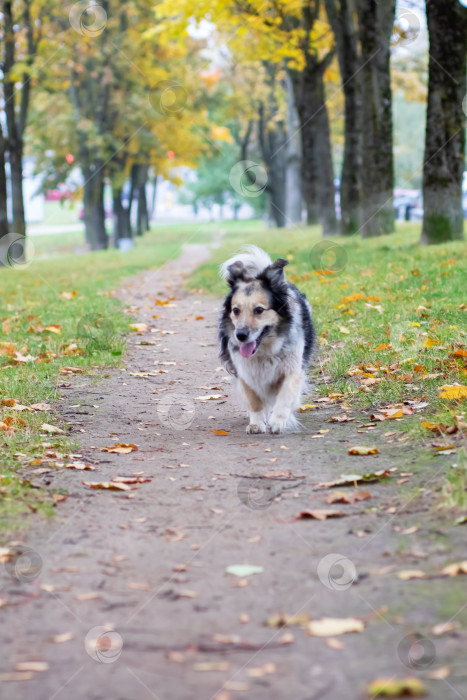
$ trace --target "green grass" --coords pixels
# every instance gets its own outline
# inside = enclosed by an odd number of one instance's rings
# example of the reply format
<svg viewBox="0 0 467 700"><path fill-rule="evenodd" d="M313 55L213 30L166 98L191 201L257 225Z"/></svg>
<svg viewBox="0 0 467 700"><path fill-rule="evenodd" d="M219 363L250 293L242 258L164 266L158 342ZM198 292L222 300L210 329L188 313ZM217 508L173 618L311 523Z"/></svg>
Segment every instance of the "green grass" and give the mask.
<svg viewBox="0 0 467 700"><path fill-rule="evenodd" d="M419 415L385 423L390 431L400 427L410 431L414 437L424 437L432 443L434 439L456 441L459 435L441 437L420 426L423 420L454 426L456 414L466 423L466 402L439 399L440 386L467 383L466 358L458 355L465 349L467 310L461 307L467 303L467 280L466 243L458 242L429 247L419 246L420 228L418 224L399 224L396 234L365 240L358 236L323 240L317 227L282 230L240 230L229 234L210 262L197 270L190 281L191 286L218 295L225 293L225 288L218 276L217 265L244 244L254 243L264 248L274 257L285 257L291 262L286 271L289 279L305 292L313 306L319 341L313 372L320 380L316 390L323 395L340 392L352 408L371 409L383 408L389 404L418 399L429 404Z"/></svg>
<svg viewBox="0 0 467 700"><path fill-rule="evenodd" d="M199 226L160 226L136 242L136 249L126 254L115 250L74 256L72 248L67 248L67 236L46 236L33 239L34 253L29 265L22 268L0 268L0 531L13 532L26 512L37 511L46 514L52 512L53 494L32 487L17 470L31 462L47 464L44 443L65 455L77 447L66 434L50 435L41 430L42 423L60 425L57 418L52 412L16 410L10 405L13 398L18 404L29 406L36 403L53 403L59 396L58 384L68 380L59 370L68 365L99 376L103 368L121 364L124 347L124 335L131 321L112 294L122 280L144 269L156 268L169 259L178 257L184 242L208 242L219 228L218 223ZM73 293L70 299L63 298L62 293Z"/></svg>

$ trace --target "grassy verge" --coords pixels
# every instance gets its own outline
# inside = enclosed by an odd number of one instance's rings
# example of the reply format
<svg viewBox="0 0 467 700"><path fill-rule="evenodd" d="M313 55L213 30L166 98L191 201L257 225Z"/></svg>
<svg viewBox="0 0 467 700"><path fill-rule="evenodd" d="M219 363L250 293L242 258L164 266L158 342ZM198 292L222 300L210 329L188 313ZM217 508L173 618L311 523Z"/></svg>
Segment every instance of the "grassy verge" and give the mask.
<svg viewBox="0 0 467 700"><path fill-rule="evenodd" d="M120 364L124 348L124 335L131 321L112 294L121 280L141 270L159 266L167 260L178 256L183 242L208 242L220 225L158 227L138 241L136 249L126 254L114 250L75 256L66 237L53 236L33 237L34 250L38 252L24 268L0 268L0 530L15 530L24 514L37 511L48 515L53 511L54 495L33 485L17 471L26 465L47 465L47 450L65 455L77 447L64 432L49 432L44 424L61 428L51 406L58 396L60 383L66 382L70 371L99 374L103 368Z"/></svg>
<svg viewBox="0 0 467 700"><path fill-rule="evenodd" d="M219 295L226 291L217 274L217 265L244 244L254 243L266 249L271 255L289 259L288 278L306 293L313 306L320 344L313 372L318 379L317 390L321 395L340 394L346 405L380 415L388 405L415 402L426 405L414 415L391 420L389 429L406 429L415 437L446 445L458 443L467 420L467 401L456 397L462 389L447 391L453 398L442 398L442 386L467 385L466 361L467 277L466 245L459 242L430 247L419 247L419 224L401 224L394 235L367 240L357 237L322 240L318 229L313 227L282 231L243 229L228 234L212 261L197 270L191 280L191 287Z"/></svg>

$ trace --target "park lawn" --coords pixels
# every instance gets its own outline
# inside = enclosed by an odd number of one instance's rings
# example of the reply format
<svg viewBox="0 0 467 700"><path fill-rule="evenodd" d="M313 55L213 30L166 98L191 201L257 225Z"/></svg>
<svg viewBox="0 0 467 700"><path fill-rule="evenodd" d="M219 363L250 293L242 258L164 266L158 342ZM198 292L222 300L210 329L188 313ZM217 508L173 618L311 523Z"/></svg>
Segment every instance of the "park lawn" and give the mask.
<svg viewBox="0 0 467 700"><path fill-rule="evenodd" d="M467 423L467 399L441 399L442 386L467 385L467 339L466 335L467 305L467 277L466 244L458 242L429 247L419 247L420 225L408 223L399 225L394 235L365 240L358 236L323 240L317 227L300 227L281 231L264 229L261 234L245 235L240 231L228 234L210 262L197 270L191 280L190 287L218 295L225 293L225 286L219 279L217 266L243 245L254 243L266 249L274 257L288 258L287 277L305 293L312 304L319 343L311 375L319 379L314 389L321 397L342 393L341 400L352 409L364 409L369 417L390 405L416 400L429 404L415 415L387 421L388 430L406 430L415 438L431 443L458 444L461 434L443 434L444 426L454 431L458 423ZM454 396L459 392L467 392L466 388L452 390Z"/></svg>
<svg viewBox="0 0 467 700"><path fill-rule="evenodd" d="M16 471L29 464L48 466L46 451L51 450L67 455L78 448L52 410L17 410L22 406L29 407L33 404L52 404L59 396L59 385L69 380L65 366L99 377L105 368L121 364L125 345L124 334L130 332L132 317L124 313L122 305L112 294L122 280L144 269L156 268L167 260L179 257L183 242L208 242L219 228L218 224L204 224L199 226L159 226L137 241L135 250L125 254L115 250L81 255L60 254L62 244L59 236L33 237L30 264L22 268L0 268L0 531L16 529L21 515L36 510L49 515L53 510L54 496L43 489L35 488ZM41 428L44 423L61 429L64 433L49 433ZM50 256L43 259L48 245ZM33 250L41 251L36 257Z"/></svg>

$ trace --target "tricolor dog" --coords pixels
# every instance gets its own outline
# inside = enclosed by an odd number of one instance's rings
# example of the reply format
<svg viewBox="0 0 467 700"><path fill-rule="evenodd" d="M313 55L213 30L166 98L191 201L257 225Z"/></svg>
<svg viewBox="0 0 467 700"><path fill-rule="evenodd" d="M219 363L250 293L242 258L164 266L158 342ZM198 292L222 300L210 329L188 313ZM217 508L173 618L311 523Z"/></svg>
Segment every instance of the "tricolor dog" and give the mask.
<svg viewBox="0 0 467 700"><path fill-rule="evenodd" d="M230 286L230 291L225 299L220 319L218 335L221 361L228 372L234 376L237 387L249 410L249 423L246 433L279 433L296 429L299 423L294 415L306 386L306 376L314 345L315 335L310 306L305 296L292 284L286 281L284 269L288 262L282 259L272 260L266 252L255 246L250 246L221 265L221 274Z"/></svg>

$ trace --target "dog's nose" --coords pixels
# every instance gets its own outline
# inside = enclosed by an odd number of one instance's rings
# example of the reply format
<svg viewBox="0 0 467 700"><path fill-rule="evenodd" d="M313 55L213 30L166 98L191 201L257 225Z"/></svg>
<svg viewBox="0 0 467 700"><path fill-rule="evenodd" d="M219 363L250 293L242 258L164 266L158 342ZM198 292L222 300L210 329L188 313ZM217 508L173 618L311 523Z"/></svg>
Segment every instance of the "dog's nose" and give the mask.
<svg viewBox="0 0 467 700"><path fill-rule="evenodd" d="M238 329L236 332L236 336L239 341L242 342L246 341L248 337L248 331L244 329Z"/></svg>

